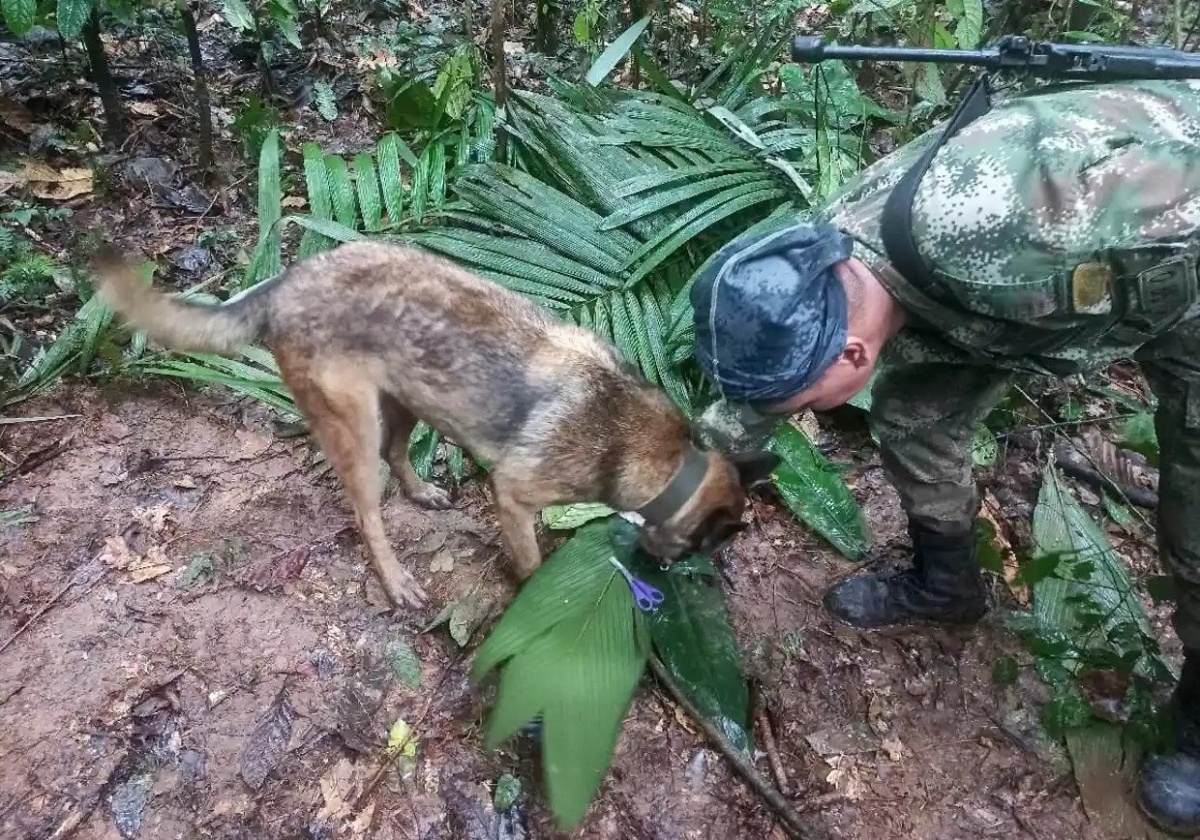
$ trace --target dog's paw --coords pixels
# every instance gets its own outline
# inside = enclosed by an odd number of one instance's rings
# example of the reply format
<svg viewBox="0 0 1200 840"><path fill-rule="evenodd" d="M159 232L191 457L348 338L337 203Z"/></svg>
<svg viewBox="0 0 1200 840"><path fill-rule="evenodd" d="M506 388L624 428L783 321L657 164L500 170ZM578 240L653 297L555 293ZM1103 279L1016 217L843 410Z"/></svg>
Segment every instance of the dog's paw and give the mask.
<svg viewBox="0 0 1200 840"><path fill-rule="evenodd" d="M416 610L424 610L429 604L429 596L410 574L403 573L400 579L394 579L385 583L385 589L389 598L396 607L406 607Z"/></svg>
<svg viewBox="0 0 1200 840"><path fill-rule="evenodd" d="M426 508L440 510L453 508L453 502L448 492L432 484L424 483L419 487L414 489L409 498L415 503Z"/></svg>

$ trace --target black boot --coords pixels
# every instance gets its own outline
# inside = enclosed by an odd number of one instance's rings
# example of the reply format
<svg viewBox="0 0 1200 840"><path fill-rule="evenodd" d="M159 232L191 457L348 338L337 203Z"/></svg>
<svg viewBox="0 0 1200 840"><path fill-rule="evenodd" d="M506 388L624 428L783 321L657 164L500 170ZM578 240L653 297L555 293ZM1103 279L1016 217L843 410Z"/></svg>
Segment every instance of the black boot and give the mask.
<svg viewBox="0 0 1200 840"><path fill-rule="evenodd" d="M913 542L914 566L901 572L867 574L846 579L832 586L825 594L824 605L835 617L848 624L863 628L920 623L974 624L988 611L986 593L978 562L974 530L956 534L939 534L910 519L909 532Z"/></svg>
<svg viewBox="0 0 1200 840"><path fill-rule="evenodd" d="M1200 833L1200 651L1191 651L1186 656L1179 683L1172 699L1171 708L1175 733L1176 752L1149 757L1141 767L1137 787L1137 803L1143 814L1163 832L1192 838Z"/></svg>

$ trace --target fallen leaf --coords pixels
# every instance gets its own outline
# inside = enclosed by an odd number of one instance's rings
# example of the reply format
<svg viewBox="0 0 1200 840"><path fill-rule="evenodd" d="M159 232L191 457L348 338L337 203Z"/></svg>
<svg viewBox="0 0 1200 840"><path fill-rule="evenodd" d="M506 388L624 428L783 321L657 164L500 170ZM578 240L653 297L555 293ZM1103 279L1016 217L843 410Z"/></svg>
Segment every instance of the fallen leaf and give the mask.
<svg viewBox="0 0 1200 840"><path fill-rule="evenodd" d="M37 127L32 114L24 105L8 98L0 98L0 122L25 134L31 134Z"/></svg>
<svg viewBox="0 0 1200 840"><path fill-rule="evenodd" d="M173 570L172 564L159 564L139 567L131 572L131 580L135 583L140 583L165 575Z"/></svg>
<svg viewBox="0 0 1200 840"><path fill-rule="evenodd" d="M354 798L355 780L354 764L347 758L342 758L332 766L328 772L321 778L319 784L324 802L323 806L316 816L320 819L330 819L339 820L349 815Z"/></svg>
<svg viewBox="0 0 1200 840"><path fill-rule="evenodd" d="M305 198L301 196L288 196L283 199L281 203L282 207L293 209L297 209L305 207L307 203Z"/></svg>
<svg viewBox="0 0 1200 840"><path fill-rule="evenodd" d="M104 548L101 553L99 559L107 565L118 570L125 570L139 558L131 552L124 538L120 536L111 536L106 538Z"/></svg>
<svg viewBox="0 0 1200 840"><path fill-rule="evenodd" d="M448 535L446 531L435 531L426 532L412 549L414 553L423 554L431 553L436 551L444 545Z"/></svg>
<svg viewBox="0 0 1200 840"><path fill-rule="evenodd" d="M980 508L980 515L991 524L995 535L992 541L993 545L1001 555L1004 580L1015 599L1023 606L1028 606L1031 597L1028 586L1018 580L1019 564L1010 542L1007 538L999 516L1000 504L991 491L987 490L984 495L983 502Z"/></svg>
<svg viewBox="0 0 1200 840"><path fill-rule="evenodd" d="M195 479L189 475L185 475L172 481L173 486L180 489L195 489L197 486Z"/></svg>
<svg viewBox="0 0 1200 840"><path fill-rule="evenodd" d="M898 737L892 736L882 740L880 745L890 760L897 763L903 756L905 750L904 746Z"/></svg>
<svg viewBox="0 0 1200 840"><path fill-rule="evenodd" d="M164 531L171 514L170 507L167 503L148 507L135 507L130 515L135 521L153 534L158 535Z"/></svg>
<svg viewBox="0 0 1200 840"><path fill-rule="evenodd" d="M453 570L455 563L453 555L447 550L442 548L434 557L430 565L430 570L434 572L449 572Z"/></svg>
<svg viewBox="0 0 1200 840"><path fill-rule="evenodd" d="M55 201L65 201L91 192L93 188L93 171L88 167L72 167L56 170L43 163L31 162L22 171L21 176L28 183L30 191L37 198Z"/></svg>
<svg viewBox="0 0 1200 840"><path fill-rule="evenodd" d="M415 768L416 745L417 735L403 718L396 720L389 732L387 751L389 755L393 757L398 769L404 774Z"/></svg>
<svg viewBox="0 0 1200 840"><path fill-rule="evenodd" d="M417 690L420 686L421 674L420 662L414 650L407 640L397 635L390 638L385 647L384 654L395 676L399 681L413 690Z"/></svg>
<svg viewBox="0 0 1200 840"><path fill-rule="evenodd" d="M24 179L14 173L4 171L0 171L0 195L3 195L10 191L13 187L25 183Z"/></svg>
<svg viewBox="0 0 1200 840"><path fill-rule="evenodd" d="M477 590L473 590L470 594L445 606L433 620L421 632L426 632L444 623L448 624L450 635L461 647L465 647L476 629L480 626L490 612L493 604L491 600L482 597Z"/></svg>
<svg viewBox="0 0 1200 840"><path fill-rule="evenodd" d="M129 105L130 110L137 115L144 116L155 117L160 115L160 111L157 105L151 102L134 102Z"/></svg>
<svg viewBox="0 0 1200 840"><path fill-rule="evenodd" d="M259 790L283 757L290 739L294 714L285 689L281 689L249 738L239 758L239 772L246 784L254 790Z"/></svg>

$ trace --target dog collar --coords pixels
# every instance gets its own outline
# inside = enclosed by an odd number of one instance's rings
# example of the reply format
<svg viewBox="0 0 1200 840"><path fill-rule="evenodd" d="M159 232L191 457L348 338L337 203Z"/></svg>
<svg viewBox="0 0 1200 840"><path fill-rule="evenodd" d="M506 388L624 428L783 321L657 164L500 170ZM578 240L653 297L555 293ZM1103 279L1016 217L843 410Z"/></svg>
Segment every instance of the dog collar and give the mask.
<svg viewBox="0 0 1200 840"><path fill-rule="evenodd" d="M666 521L676 514L692 497L702 482L708 470L708 460L706 455L690 444L685 451L683 463L665 488L654 498L636 510L646 521L660 523Z"/></svg>

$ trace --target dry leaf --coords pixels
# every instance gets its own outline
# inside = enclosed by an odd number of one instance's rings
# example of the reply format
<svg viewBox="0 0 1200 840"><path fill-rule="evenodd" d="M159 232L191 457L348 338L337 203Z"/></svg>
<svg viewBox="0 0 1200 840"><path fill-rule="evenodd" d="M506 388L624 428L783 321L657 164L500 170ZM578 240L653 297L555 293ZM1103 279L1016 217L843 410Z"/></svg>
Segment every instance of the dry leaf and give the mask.
<svg viewBox="0 0 1200 840"><path fill-rule="evenodd" d="M986 490L980 510L980 515L992 525L994 533L993 544L1000 553L1003 564L1003 576L1010 591L1020 605L1028 606L1031 595L1027 586L1017 581L1019 565L1011 544L1007 538L999 516L1000 504L991 491Z"/></svg>
<svg viewBox="0 0 1200 840"><path fill-rule="evenodd" d="M137 115L143 116L156 117L160 115L160 111L158 107L155 103L147 102L134 102L129 105L130 110Z"/></svg>
<svg viewBox="0 0 1200 840"><path fill-rule="evenodd" d="M449 572L453 570L455 563L453 555L448 550L443 548L434 557L430 565L430 570L434 572Z"/></svg>
<svg viewBox="0 0 1200 840"><path fill-rule="evenodd" d="M283 199L281 203L282 207L292 209L297 209L305 207L307 203L305 198L301 196L288 196Z"/></svg>
<svg viewBox="0 0 1200 840"><path fill-rule="evenodd" d="M0 102L0 122L25 134L30 134L38 128L32 114L24 105L8 98L2 98Z"/></svg>
<svg viewBox="0 0 1200 840"><path fill-rule="evenodd" d="M14 187L24 183L24 179L14 173L4 171L0 171L0 195L4 195Z"/></svg>
<svg viewBox="0 0 1200 840"><path fill-rule="evenodd" d="M317 815L318 819L328 819L339 820L349 815L354 798L354 765L348 758L341 758L319 781L324 803Z"/></svg>
<svg viewBox="0 0 1200 840"><path fill-rule="evenodd" d="M120 570L126 569L138 560L137 556L132 553L123 537L119 536L110 536L105 539L105 546L100 555L100 560L110 567Z"/></svg>
<svg viewBox="0 0 1200 840"><path fill-rule="evenodd" d="M171 564L155 564L140 567L131 571L131 580L135 583L141 583L159 577L172 571L173 567Z"/></svg>
<svg viewBox="0 0 1200 840"><path fill-rule="evenodd" d="M198 486L195 480L191 475L185 475L172 482L173 486L180 489L194 489Z"/></svg>
<svg viewBox="0 0 1200 840"><path fill-rule="evenodd" d="M30 162L22 171L21 176L29 185L30 192L37 198L56 201L63 201L90 193L93 188L93 173L90 168L80 167L69 167L58 171L43 163Z"/></svg>
<svg viewBox="0 0 1200 840"><path fill-rule="evenodd" d="M138 507L131 512L131 516L138 524L157 535L162 533L170 516L170 506L163 504L146 508Z"/></svg>
<svg viewBox="0 0 1200 840"><path fill-rule="evenodd" d="M903 756L905 750L904 746L898 737L892 736L881 740L881 747L891 761L898 762Z"/></svg>

